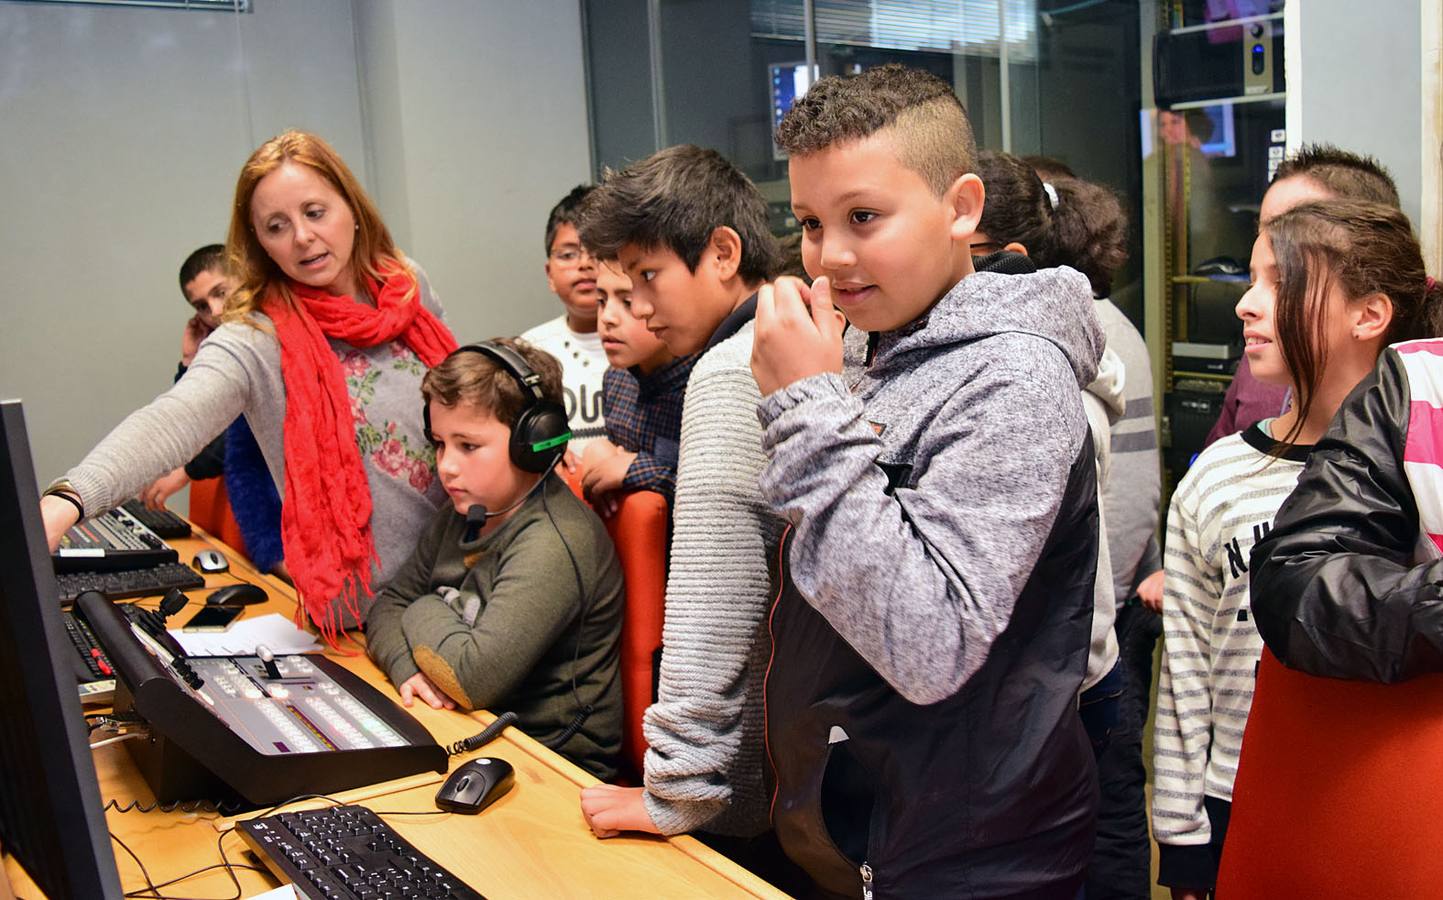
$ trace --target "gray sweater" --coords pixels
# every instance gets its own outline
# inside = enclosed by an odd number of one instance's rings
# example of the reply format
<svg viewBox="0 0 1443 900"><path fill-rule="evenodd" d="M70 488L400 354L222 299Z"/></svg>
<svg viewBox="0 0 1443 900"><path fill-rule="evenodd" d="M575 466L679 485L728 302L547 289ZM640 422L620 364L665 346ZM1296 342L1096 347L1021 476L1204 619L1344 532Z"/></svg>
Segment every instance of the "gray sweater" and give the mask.
<svg viewBox="0 0 1443 900"><path fill-rule="evenodd" d="M623 575L611 541L596 514L581 503L561 479L548 476L546 484L492 533L464 543L465 518L449 507L438 512L408 561L378 595L367 625L368 652L397 686L421 670L464 707L516 712L521 730L549 746L559 737L582 704L593 704L594 711L558 751L601 778L612 778L620 746L622 711L618 656L622 615Z"/></svg>
<svg viewBox="0 0 1443 900"><path fill-rule="evenodd" d="M765 463L755 408L761 397L750 368L753 328L750 322L699 357L688 384L682 421L658 699L644 714L644 734L650 745L645 760L645 805L653 821L663 833L674 834L702 828L722 834L755 835L767 828L763 735L762 682L767 656L765 614L773 594L768 564L776 549L781 526L762 500L757 481Z"/></svg>
<svg viewBox="0 0 1443 900"><path fill-rule="evenodd" d="M119 423L68 475L89 514L99 514L131 498L145 485L188 461L240 415L245 415L282 497L285 489L284 426L286 405L279 344L268 316L253 314L253 324L225 323L202 343L189 369L169 390ZM434 453L422 433L420 383L426 367L399 341L361 349L333 339L329 343L343 362L357 420L356 432L372 500L372 527L379 564L377 588L406 560L446 495L434 475ZM421 302L439 317L443 311L422 269L411 262L419 282ZM360 609L364 617L372 598L363 596Z"/></svg>
<svg viewBox="0 0 1443 900"><path fill-rule="evenodd" d="M1135 326L1109 299L1096 300L1094 309L1106 335L1107 347L1120 357L1125 373L1123 393L1126 410L1112 423L1110 444L1112 477L1106 482L1103 494L1103 506L1116 602L1120 605L1131 596L1138 582L1162 567L1157 538L1160 496L1160 472L1150 356L1145 342Z"/></svg>
<svg viewBox="0 0 1443 900"><path fill-rule="evenodd" d="M1076 459L1088 430L1079 389L1093 381L1104 344L1085 277L1062 267L1027 275L979 273L966 277L913 326L880 335L872 361L848 356L844 375L828 374L806 378L768 396L759 410L770 460L761 487L772 508L795 525L792 578L801 594L899 694L914 704L931 704L954 695L982 665L1009 623L1014 604L1035 565L1060 509L1072 461ZM904 481L918 486L889 492L884 467L892 458L913 460Z"/></svg>

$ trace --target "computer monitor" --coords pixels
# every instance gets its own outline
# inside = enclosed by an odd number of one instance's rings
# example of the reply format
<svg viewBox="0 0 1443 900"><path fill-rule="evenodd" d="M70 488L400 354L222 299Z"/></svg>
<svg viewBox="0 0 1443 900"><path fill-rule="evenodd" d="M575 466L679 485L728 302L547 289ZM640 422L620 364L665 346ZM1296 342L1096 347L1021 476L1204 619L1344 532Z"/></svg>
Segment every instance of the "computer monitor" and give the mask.
<svg viewBox="0 0 1443 900"><path fill-rule="evenodd" d="M796 100L806 93L812 80L809 68L805 62L769 64L768 71L770 91L771 130L774 160L783 160L787 158L785 153L776 147L776 131L782 119Z"/></svg>
<svg viewBox="0 0 1443 900"><path fill-rule="evenodd" d="M122 894L69 655L74 652L64 633L55 581L39 511L39 500L21 402L0 401L0 780L0 847L15 858L48 897L122 898Z"/></svg>

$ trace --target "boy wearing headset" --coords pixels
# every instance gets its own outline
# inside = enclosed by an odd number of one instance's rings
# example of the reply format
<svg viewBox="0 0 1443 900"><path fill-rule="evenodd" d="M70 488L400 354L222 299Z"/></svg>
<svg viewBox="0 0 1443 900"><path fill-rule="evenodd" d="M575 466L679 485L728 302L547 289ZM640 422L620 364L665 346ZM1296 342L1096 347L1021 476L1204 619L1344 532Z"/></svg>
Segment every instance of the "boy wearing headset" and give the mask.
<svg viewBox="0 0 1443 900"><path fill-rule="evenodd" d="M378 596L367 623L368 652L395 683L406 706L417 697L434 707L514 711L521 729L601 778L613 777L620 744L622 710L618 662L624 581L614 548L600 520L552 471L570 436L561 402L561 369L553 357L519 340L497 340L460 348L427 374L422 384L429 434L436 449L436 469L450 501L423 536L411 558Z"/></svg>

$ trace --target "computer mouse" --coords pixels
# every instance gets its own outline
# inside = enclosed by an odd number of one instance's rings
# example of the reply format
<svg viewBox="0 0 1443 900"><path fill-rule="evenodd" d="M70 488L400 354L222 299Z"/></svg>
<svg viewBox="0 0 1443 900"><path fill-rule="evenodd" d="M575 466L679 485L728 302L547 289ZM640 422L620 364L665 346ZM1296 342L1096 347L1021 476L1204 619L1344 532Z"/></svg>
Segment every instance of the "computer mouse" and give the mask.
<svg viewBox="0 0 1443 900"><path fill-rule="evenodd" d="M201 572L209 574L226 572L229 567L228 559L219 551L212 549L206 549L195 554L191 565Z"/></svg>
<svg viewBox="0 0 1443 900"><path fill-rule="evenodd" d="M241 606L265 602L268 598L267 593L259 586L248 583L240 583L222 587L208 595L206 599L206 606Z"/></svg>
<svg viewBox="0 0 1443 900"><path fill-rule="evenodd" d="M466 762L454 771L438 791L435 800L437 807L442 810L464 814L477 814L511 789L515 781L514 770L511 764L501 759L483 757Z"/></svg>

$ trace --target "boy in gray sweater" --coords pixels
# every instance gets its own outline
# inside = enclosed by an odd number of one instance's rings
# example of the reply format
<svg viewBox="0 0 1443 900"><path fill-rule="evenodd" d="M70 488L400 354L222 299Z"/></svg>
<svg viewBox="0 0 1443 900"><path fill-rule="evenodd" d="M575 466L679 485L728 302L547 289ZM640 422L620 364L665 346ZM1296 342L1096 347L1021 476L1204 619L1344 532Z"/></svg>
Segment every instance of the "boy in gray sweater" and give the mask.
<svg viewBox="0 0 1443 900"><path fill-rule="evenodd" d="M1016 276L973 272L969 244L984 206L970 125L951 87L930 74L889 64L848 79L822 78L796 103L778 128L778 143L788 152L793 208L804 230L803 259L814 285L785 280L759 295L753 370L765 398L759 407L769 461L761 481L765 498L792 526L782 555L782 587L770 618L774 651L766 686L767 741L777 780L773 822L784 849L825 892L852 896L1074 898L1092 848L1097 786L1092 753L1075 705L1087 662L1099 537L1094 456L1079 390L1095 378L1104 343L1086 278L1067 268ZM837 308L870 337L858 358L845 358Z"/></svg>
<svg viewBox="0 0 1443 900"><path fill-rule="evenodd" d="M602 778L613 777L620 745L622 711L618 662L623 586L619 562L603 524L551 470L566 444L560 366L551 355L518 341L506 340L460 348L425 376L422 387L438 475L451 502L439 512L407 562L377 597L366 626L368 652L397 686L407 707L418 697L433 706L513 710L523 731ZM528 443L547 427L560 433L539 449ZM523 432L518 446L513 429Z"/></svg>
<svg viewBox="0 0 1443 900"><path fill-rule="evenodd" d="M600 258L617 258L632 281L631 308L677 357L700 352L686 390L681 427L658 699L645 713L644 734L650 746L645 757L644 789L603 785L582 791L582 810L593 830L604 838L629 830L676 834L700 829L746 839L767 829L763 768L761 682L766 657L764 617L772 586L767 565L781 526L759 496L758 477L765 462L754 408L760 396L749 368L756 289L774 272L778 252L767 226L766 204L753 184L719 153L677 145L610 175L588 198L580 212L581 241Z"/></svg>

